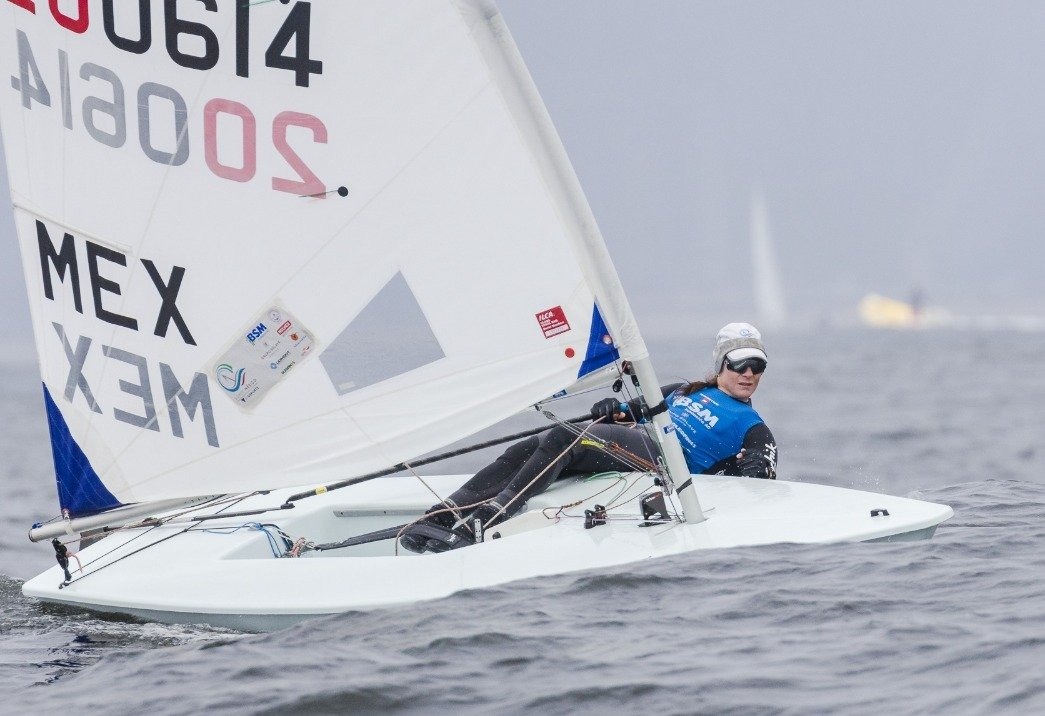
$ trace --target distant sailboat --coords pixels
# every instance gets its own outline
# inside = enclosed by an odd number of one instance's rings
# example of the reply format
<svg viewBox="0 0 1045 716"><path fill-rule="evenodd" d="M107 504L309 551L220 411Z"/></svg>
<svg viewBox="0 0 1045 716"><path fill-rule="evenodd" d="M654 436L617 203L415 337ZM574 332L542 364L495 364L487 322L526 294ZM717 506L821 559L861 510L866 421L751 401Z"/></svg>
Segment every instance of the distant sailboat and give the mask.
<svg viewBox="0 0 1045 716"><path fill-rule="evenodd" d="M1033 332L1045 331L1045 317L1032 314L983 314L971 315L954 313L940 306L924 305L920 291L914 290L910 301L906 302L872 293L867 294L858 305L858 312L863 325L873 328L882 329L920 330L927 329L979 330L991 331L998 330Z"/></svg>
<svg viewBox="0 0 1045 716"><path fill-rule="evenodd" d="M752 195L750 211L750 226L755 305L758 324L769 330L779 329L787 323L787 313L779 268L776 258L770 233L764 196L759 190Z"/></svg>
<svg viewBox="0 0 1045 716"><path fill-rule="evenodd" d="M861 301L858 307L860 318L865 325L876 328L899 329L918 329L948 327L957 327L955 320L948 311L939 307L925 305L920 291L914 289L909 303L872 293L867 294Z"/></svg>

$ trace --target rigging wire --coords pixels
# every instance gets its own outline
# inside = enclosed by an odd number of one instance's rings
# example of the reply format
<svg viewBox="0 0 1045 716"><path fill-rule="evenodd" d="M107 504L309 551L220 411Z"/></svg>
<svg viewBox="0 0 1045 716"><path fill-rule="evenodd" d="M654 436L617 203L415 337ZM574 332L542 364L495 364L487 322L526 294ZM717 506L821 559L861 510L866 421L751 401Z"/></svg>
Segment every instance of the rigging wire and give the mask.
<svg viewBox="0 0 1045 716"><path fill-rule="evenodd" d="M86 578L108 567L154 546L199 527L199 524L192 524L172 534L133 550L89 572L84 572L83 569L92 565L113 553L142 538L169 522L169 518L161 518L150 521L147 525L143 524L122 526L109 531L114 532L125 530L145 528L141 533L97 556L85 565L81 566L81 577L63 583L61 587L67 586L72 583ZM227 497L228 507L232 507L239 502L258 493L250 493L237 496ZM192 509L198 509L203 506L197 506ZM172 514L171 519L176 516Z"/></svg>
<svg viewBox="0 0 1045 716"><path fill-rule="evenodd" d="M646 460L640 456L622 447L615 442L603 441L593 436L589 435L586 439L589 445L610 455L635 471L659 474L658 464L650 460ZM553 414L546 412L546 416L574 434L584 436L588 429L582 430L569 423L560 421ZM594 425L603 419L591 423Z"/></svg>
<svg viewBox="0 0 1045 716"><path fill-rule="evenodd" d="M651 474L663 474L663 465L648 450L649 460L633 453L615 443L602 441L589 434L590 428L605 419L600 418L591 422L583 430L574 423L590 421L591 415L564 421L550 411L543 408L544 404L561 399L554 397L532 406L555 425L563 427L578 436L507 503L498 510L481 528L484 532L508 507L525 494L527 490L580 441L585 440L592 447L603 451L634 471ZM451 512L457 521L455 527L460 526L465 519L462 514L485 503L481 502L463 506L459 506L440 496L416 471L412 463L401 463L445 508L438 510L433 510L402 526L396 534L394 553L399 554L399 539L410 527L427 518ZM622 392L630 399L631 393L623 379L628 373L625 367L617 364L618 378L614 385L615 392ZM541 428L481 444L471 449L477 449L518 437L536 434L549 428ZM593 499L607 490L603 490L576 503L560 508L558 513L565 514L564 509ZM610 507L618 507L614 503L627 493L627 481L625 489L611 500ZM453 452L431 458L430 462L461 453ZM576 395L604 388L600 386L574 393ZM622 504L638 499L642 495L636 495ZM329 549L334 548L334 544L321 546ZM647 429L634 424L635 429ZM314 542L304 544L311 545L315 548Z"/></svg>
<svg viewBox="0 0 1045 716"><path fill-rule="evenodd" d="M415 477L421 481L436 497L439 502L447 506L442 509L427 512L401 527L395 537L394 554L399 555L399 540L410 527L427 518L441 514L452 513L457 520L455 528L460 526L464 521L463 513L487 503L485 500L466 505L455 505L448 500L440 497L412 468L408 466ZM586 429L577 431L577 437L525 486L510 500L481 526L481 530L485 531L497 517L501 515L506 509L522 496L526 494L526 490L538 480L575 446L587 433L591 426L601 421L601 418L591 423ZM317 545L305 542L305 545L316 551L339 548L343 543L334 543L326 545ZM611 488L608 487L576 504L589 500ZM544 414L558 422L563 422L546 410Z"/></svg>
<svg viewBox="0 0 1045 716"><path fill-rule="evenodd" d="M629 361L614 362L617 376L612 385L613 392L622 394L625 399L621 402L631 403L645 397L640 393L633 392L632 387L639 387ZM650 432L650 425L632 421L630 425L639 429L645 430L650 439L649 443L646 447L647 462L631 463L624 462L638 471L655 472L664 476L666 471L659 457L654 453L657 440ZM539 411L543 412L546 417L571 430L576 430L574 426L564 424L553 415L542 409L543 404L572 396L566 395L547 400L534 406ZM605 390L606 385L597 385L570 395L578 395L589 392ZM620 452L612 453L616 458L633 456L618 446ZM656 385L656 391L660 392L660 387ZM617 424L628 425L628 423L618 423ZM632 380L625 380L628 376ZM647 464L654 467L646 467Z"/></svg>
<svg viewBox="0 0 1045 716"><path fill-rule="evenodd" d="M513 497L493 515L481 526L483 531L511 505L524 495L529 488L536 482L576 445L577 443L581 441L592 425L598 423L601 419L594 421L582 431L577 436L558 456L551 461L536 475ZM551 412L545 412L546 416L552 416ZM572 428L576 427L571 425Z"/></svg>
<svg viewBox="0 0 1045 716"><path fill-rule="evenodd" d="M343 480L289 496L280 507L244 514L257 514L261 512L277 509L285 509L292 508L294 502L326 493L335 489L339 489L396 473L407 469L407 463L400 463L394 466L360 476ZM410 465L417 467L465 454L513 440L538 434L551 428L549 426L542 426L478 443L462 448L449 451L418 460L411 461ZM567 422L575 423L586 422L592 419L589 413L585 415L571 418Z"/></svg>

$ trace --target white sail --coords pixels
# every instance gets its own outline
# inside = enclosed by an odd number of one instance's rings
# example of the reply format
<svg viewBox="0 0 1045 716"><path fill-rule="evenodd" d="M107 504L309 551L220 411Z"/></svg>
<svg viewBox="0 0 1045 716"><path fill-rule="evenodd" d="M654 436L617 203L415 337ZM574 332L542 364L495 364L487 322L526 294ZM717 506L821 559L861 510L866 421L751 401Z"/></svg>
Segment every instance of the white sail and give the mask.
<svg viewBox="0 0 1045 716"><path fill-rule="evenodd" d="M787 322L787 311L779 268L770 232L764 196L760 191L756 191L752 198L750 212L750 226L755 305L759 324L768 329L779 329Z"/></svg>
<svg viewBox="0 0 1045 716"><path fill-rule="evenodd" d="M0 117L63 509L74 516L132 502L297 485L360 474L419 455L459 439L563 388L621 355L642 358L645 350L591 212L517 51L492 4L462 0L259 3L51 2L20 0L0 5L0 63L11 80L0 94Z"/></svg>

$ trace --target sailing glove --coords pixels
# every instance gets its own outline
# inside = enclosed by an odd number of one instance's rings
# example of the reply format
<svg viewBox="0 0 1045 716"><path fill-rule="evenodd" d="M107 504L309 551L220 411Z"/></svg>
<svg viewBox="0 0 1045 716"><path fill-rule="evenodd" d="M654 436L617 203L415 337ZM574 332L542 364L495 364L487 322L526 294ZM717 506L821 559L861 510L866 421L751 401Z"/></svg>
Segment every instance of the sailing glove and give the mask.
<svg viewBox="0 0 1045 716"><path fill-rule="evenodd" d="M617 398L606 398L594 404L591 409L591 415L592 419L604 418L610 421L614 420L616 414L629 412L630 408L627 404L621 403Z"/></svg>
<svg viewBox="0 0 1045 716"><path fill-rule="evenodd" d="M775 479L776 475L775 466L773 460L756 450L752 450L742 449L738 456L737 462L738 474L742 476L766 479Z"/></svg>

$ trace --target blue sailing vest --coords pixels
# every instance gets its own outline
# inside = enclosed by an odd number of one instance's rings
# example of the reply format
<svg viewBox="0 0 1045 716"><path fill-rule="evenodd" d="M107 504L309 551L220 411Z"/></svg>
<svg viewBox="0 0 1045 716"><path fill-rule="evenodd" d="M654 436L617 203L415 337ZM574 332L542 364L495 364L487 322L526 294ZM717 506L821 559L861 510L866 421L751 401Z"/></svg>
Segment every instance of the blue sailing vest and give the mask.
<svg viewBox="0 0 1045 716"><path fill-rule="evenodd" d="M764 422L750 404L735 399L717 388L707 387L686 396L676 390L666 398L666 403L684 453L687 464L692 473L702 473L721 460L735 456L740 451L747 431L755 425Z"/></svg>

